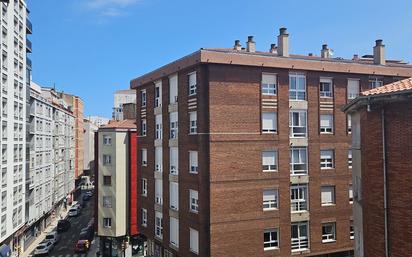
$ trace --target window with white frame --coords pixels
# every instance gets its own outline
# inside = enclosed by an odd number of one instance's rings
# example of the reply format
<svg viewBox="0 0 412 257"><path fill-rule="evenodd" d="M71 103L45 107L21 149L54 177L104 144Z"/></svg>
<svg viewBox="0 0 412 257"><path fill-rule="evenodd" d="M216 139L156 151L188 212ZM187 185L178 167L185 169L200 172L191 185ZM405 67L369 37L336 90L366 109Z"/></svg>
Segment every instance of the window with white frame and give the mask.
<svg viewBox="0 0 412 257"><path fill-rule="evenodd" d="M189 112L189 134L196 134L197 132L197 112Z"/></svg>
<svg viewBox="0 0 412 257"><path fill-rule="evenodd" d="M188 84L189 96L195 95L197 90L197 83L196 72L191 72L193 73L188 74Z"/></svg>
<svg viewBox="0 0 412 257"><path fill-rule="evenodd" d="M265 229L264 232L264 249L265 251L279 248L279 238L278 229L274 228L275 229Z"/></svg>
<svg viewBox="0 0 412 257"><path fill-rule="evenodd" d="M277 91L276 74L262 74L261 90L263 95L276 95L277 93Z"/></svg>
<svg viewBox="0 0 412 257"><path fill-rule="evenodd" d="M265 211L270 210L274 210L278 208L278 189L267 189L263 190L263 210Z"/></svg>
<svg viewBox="0 0 412 257"><path fill-rule="evenodd" d="M352 169L352 151L350 148L348 151L348 168L351 169Z"/></svg>
<svg viewBox="0 0 412 257"><path fill-rule="evenodd" d="M262 168L263 172L270 172L277 171L277 152L275 151L263 151L262 154Z"/></svg>
<svg viewBox="0 0 412 257"><path fill-rule="evenodd" d="M307 151L306 147L292 147L290 151L290 169L291 175L303 175L308 173L307 170Z"/></svg>
<svg viewBox="0 0 412 257"><path fill-rule="evenodd" d="M307 114L306 110L291 110L289 114L289 119L290 137L295 138L299 138L306 137L307 135Z"/></svg>
<svg viewBox="0 0 412 257"><path fill-rule="evenodd" d="M155 84L155 107L160 107L162 104L162 83L161 81L157 81Z"/></svg>
<svg viewBox="0 0 412 257"><path fill-rule="evenodd" d="M173 112L171 113L170 114L170 139L174 139L178 138L178 114L177 112Z"/></svg>
<svg viewBox="0 0 412 257"><path fill-rule="evenodd" d="M143 196L147 196L147 179L143 178L141 179L142 195Z"/></svg>
<svg viewBox="0 0 412 257"><path fill-rule="evenodd" d="M383 86L383 80L378 78L371 78L369 81L369 88L371 89Z"/></svg>
<svg viewBox="0 0 412 257"><path fill-rule="evenodd" d="M331 222L329 223L323 223L322 226L322 241L323 243L334 242L336 241L336 224L335 222Z"/></svg>
<svg viewBox="0 0 412 257"><path fill-rule="evenodd" d="M178 163L178 147L170 147L170 174L173 174L177 175L178 173L179 168Z"/></svg>
<svg viewBox="0 0 412 257"><path fill-rule="evenodd" d="M146 120L147 119L141 119L141 136L146 136L147 131Z"/></svg>
<svg viewBox="0 0 412 257"><path fill-rule="evenodd" d="M163 227L162 214L163 213L155 211L155 236L161 239L163 238Z"/></svg>
<svg viewBox="0 0 412 257"><path fill-rule="evenodd" d="M332 150L321 150L320 153L320 165L321 169L330 169L334 168L334 151Z"/></svg>
<svg viewBox="0 0 412 257"><path fill-rule="evenodd" d="M348 80L347 91L347 96L348 100L350 100L354 99L359 96L360 87L359 80L355 79L350 79Z"/></svg>
<svg viewBox="0 0 412 257"><path fill-rule="evenodd" d="M147 227L147 210L144 208L142 208L141 211L141 224L143 227Z"/></svg>
<svg viewBox="0 0 412 257"><path fill-rule="evenodd" d="M162 172L162 165L163 157L162 159L163 153L162 147L155 147L155 171L158 172Z"/></svg>
<svg viewBox="0 0 412 257"><path fill-rule="evenodd" d="M290 73L289 76L289 99L292 100L306 100L306 77L304 74L294 73Z"/></svg>
<svg viewBox="0 0 412 257"><path fill-rule="evenodd" d="M163 201L163 183L162 179L155 179L155 203L161 205L162 205Z"/></svg>
<svg viewBox="0 0 412 257"><path fill-rule="evenodd" d="M141 149L142 165L143 166L147 166L147 149L143 148L144 149Z"/></svg>
<svg viewBox="0 0 412 257"><path fill-rule="evenodd" d="M351 134L352 130L352 128L351 115L347 115L347 130L348 134Z"/></svg>
<svg viewBox="0 0 412 257"><path fill-rule="evenodd" d="M103 165L111 165L112 163L111 155L108 155L104 154L103 157Z"/></svg>
<svg viewBox="0 0 412 257"><path fill-rule="evenodd" d="M178 247L179 247L179 220L173 217L170 217L170 223L169 221L170 229L170 242L173 246Z"/></svg>
<svg viewBox="0 0 412 257"><path fill-rule="evenodd" d="M328 78L321 78L320 81L320 97L327 97L329 98L333 96L333 86L332 79Z"/></svg>
<svg viewBox="0 0 412 257"><path fill-rule="evenodd" d="M263 112L262 115L262 132L265 133L275 133L277 130L277 113L275 112Z"/></svg>
<svg viewBox="0 0 412 257"><path fill-rule="evenodd" d="M291 226L291 248L292 252L302 251L305 250L309 249L309 229L308 222L304 221L306 222L300 222L292 223Z"/></svg>
<svg viewBox="0 0 412 257"><path fill-rule="evenodd" d="M189 151L189 173L197 174L198 172L198 151Z"/></svg>
<svg viewBox="0 0 412 257"><path fill-rule="evenodd" d="M178 99L178 79L177 75L174 75L169 77L169 102L170 104L177 103Z"/></svg>
<svg viewBox="0 0 412 257"><path fill-rule="evenodd" d="M178 206L179 200L179 194L178 183L174 182L170 182L170 186L169 190L170 196L170 205L169 207L174 210L178 210L179 208L179 204Z"/></svg>
<svg viewBox="0 0 412 257"><path fill-rule="evenodd" d="M111 145L112 143L111 136L107 135L104 135L103 138L103 144L106 145Z"/></svg>
<svg viewBox="0 0 412 257"><path fill-rule="evenodd" d="M335 203L335 186L322 186L321 189L321 205L323 206L334 205Z"/></svg>
<svg viewBox="0 0 412 257"><path fill-rule="evenodd" d="M190 206L190 210L191 212L198 213L199 208L198 197L198 191L189 189Z"/></svg>
<svg viewBox="0 0 412 257"><path fill-rule="evenodd" d="M146 89L142 89L144 90L141 90L140 94L141 98L141 107L146 107Z"/></svg>
<svg viewBox="0 0 412 257"><path fill-rule="evenodd" d="M103 207L108 208L112 208L112 197L110 196L103 196Z"/></svg>
<svg viewBox="0 0 412 257"><path fill-rule="evenodd" d="M307 211L308 209L308 195L307 184L294 184L293 186L292 184L290 188L291 192L291 212L298 212Z"/></svg>
<svg viewBox="0 0 412 257"><path fill-rule="evenodd" d="M155 139L162 139L162 115L160 114L161 115L156 115L155 120Z"/></svg>
<svg viewBox="0 0 412 257"><path fill-rule="evenodd" d="M110 218L103 218L103 227L106 228L111 228L112 224L112 219Z"/></svg>
<svg viewBox="0 0 412 257"><path fill-rule="evenodd" d="M321 114L320 117L320 133L322 134L326 133L328 134L333 133L333 115L331 114Z"/></svg>
<svg viewBox="0 0 412 257"><path fill-rule="evenodd" d="M190 238L190 251L197 254L199 253L199 234L197 230L190 228L189 227L190 234L189 232Z"/></svg>
<svg viewBox="0 0 412 257"><path fill-rule="evenodd" d="M349 203L352 204L353 204L353 190L352 185L349 185Z"/></svg>
<svg viewBox="0 0 412 257"><path fill-rule="evenodd" d="M351 220L350 223L350 238L349 236L350 240L352 240L354 239L354 227L353 220Z"/></svg>

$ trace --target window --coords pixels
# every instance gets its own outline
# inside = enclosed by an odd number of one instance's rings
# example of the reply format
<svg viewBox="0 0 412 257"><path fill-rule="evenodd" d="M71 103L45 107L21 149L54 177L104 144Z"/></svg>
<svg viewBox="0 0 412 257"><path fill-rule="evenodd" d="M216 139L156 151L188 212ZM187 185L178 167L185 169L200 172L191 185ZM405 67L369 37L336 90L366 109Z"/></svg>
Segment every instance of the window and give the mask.
<svg viewBox="0 0 412 257"><path fill-rule="evenodd" d="M194 190L189 190L190 202L190 211L196 213L198 213L199 206L198 201L198 191Z"/></svg>
<svg viewBox="0 0 412 257"><path fill-rule="evenodd" d="M169 99L170 104L177 103L178 99L178 79L177 75L172 75L174 76L169 77L170 92Z"/></svg>
<svg viewBox="0 0 412 257"><path fill-rule="evenodd" d="M147 127L146 123L146 119L142 119L141 122L141 136L146 136Z"/></svg>
<svg viewBox="0 0 412 257"><path fill-rule="evenodd" d="M296 212L307 211L308 209L308 204L307 185L305 184L294 184L296 185L291 185L291 212Z"/></svg>
<svg viewBox="0 0 412 257"><path fill-rule="evenodd" d="M306 78L304 74L291 73L290 75L289 73L289 99L292 100L306 100Z"/></svg>
<svg viewBox="0 0 412 257"><path fill-rule="evenodd" d="M171 113L170 114L170 139L176 139L178 136L178 114L177 112L173 112Z"/></svg>
<svg viewBox="0 0 412 257"><path fill-rule="evenodd" d="M197 230L190 228L189 227L190 233L190 251L197 254L199 253L199 234Z"/></svg>
<svg viewBox="0 0 412 257"><path fill-rule="evenodd" d="M147 196L147 179L144 179L144 177L141 181L142 190L142 194L143 196Z"/></svg>
<svg viewBox="0 0 412 257"><path fill-rule="evenodd" d="M277 152L275 151L265 151L263 152L262 153L262 168L263 172L269 172L276 171L277 169Z"/></svg>
<svg viewBox="0 0 412 257"><path fill-rule="evenodd" d="M111 155L103 155L103 165L110 165L112 164Z"/></svg>
<svg viewBox="0 0 412 257"><path fill-rule="evenodd" d="M325 78L321 78L320 81L320 97L332 97L333 95L333 88L332 79Z"/></svg>
<svg viewBox="0 0 412 257"><path fill-rule="evenodd" d="M292 175L298 175L307 174L307 152L306 148L297 148L293 147L290 151L290 171Z"/></svg>
<svg viewBox="0 0 412 257"><path fill-rule="evenodd" d="M352 128L351 115L347 115L347 130L348 134L351 134L352 130Z"/></svg>
<svg viewBox="0 0 412 257"><path fill-rule="evenodd" d="M351 169L352 169L352 151L350 148L348 151L348 168Z"/></svg>
<svg viewBox="0 0 412 257"><path fill-rule="evenodd" d="M178 247L179 247L179 220L175 218L171 217L170 218L170 242L173 246Z"/></svg>
<svg viewBox="0 0 412 257"><path fill-rule="evenodd" d="M162 159L163 154L162 147L155 147L155 171L158 172L162 172L162 161L163 157Z"/></svg>
<svg viewBox="0 0 412 257"><path fill-rule="evenodd" d="M147 227L147 210L143 208L141 210L141 216L142 218L141 223L143 227Z"/></svg>
<svg viewBox="0 0 412 257"><path fill-rule="evenodd" d="M334 242L336 241L336 223L325 223L323 224L322 225L322 241L323 243Z"/></svg>
<svg viewBox="0 0 412 257"><path fill-rule="evenodd" d="M161 200L163 200L162 195L163 197L163 186L162 179L155 179L155 203L161 205L162 205L163 201Z"/></svg>
<svg viewBox="0 0 412 257"><path fill-rule="evenodd" d="M347 96L348 100L350 100L354 99L359 96L359 91L360 89L359 84L359 80L351 79L348 80L347 91Z"/></svg>
<svg viewBox="0 0 412 257"><path fill-rule="evenodd" d="M263 112L262 115L262 132L265 133L275 133L277 130L277 114L274 112Z"/></svg>
<svg viewBox="0 0 412 257"><path fill-rule="evenodd" d="M335 186L322 186L321 189L321 200L322 206L334 205L335 203Z"/></svg>
<svg viewBox="0 0 412 257"><path fill-rule="evenodd" d="M112 219L110 218L103 218L103 227L106 228L111 228L112 223Z"/></svg>
<svg viewBox="0 0 412 257"><path fill-rule="evenodd" d="M162 115L156 115L155 122L156 122L155 127L155 139L162 139Z"/></svg>
<svg viewBox="0 0 412 257"><path fill-rule="evenodd" d="M263 210L274 210L278 208L278 190L276 189L268 189L263 191Z"/></svg>
<svg viewBox="0 0 412 257"><path fill-rule="evenodd" d="M142 149L141 152L142 162L142 166L147 166L147 149Z"/></svg>
<svg viewBox="0 0 412 257"><path fill-rule="evenodd" d="M111 186L112 182L111 180L111 176L103 176L103 185L106 186Z"/></svg>
<svg viewBox="0 0 412 257"><path fill-rule="evenodd" d="M308 224L308 222L295 222L297 223L292 223L291 228L291 246L292 252L295 252L309 249Z"/></svg>
<svg viewBox="0 0 412 257"><path fill-rule="evenodd" d="M189 151L189 173L197 174L198 172L198 152L196 151Z"/></svg>
<svg viewBox="0 0 412 257"><path fill-rule="evenodd" d="M274 74L262 74L261 90L263 95L275 95L277 94L276 81L276 75Z"/></svg>
<svg viewBox="0 0 412 257"><path fill-rule="evenodd" d="M178 173L178 148L176 147L170 147L170 174L174 174L177 175Z"/></svg>
<svg viewBox="0 0 412 257"><path fill-rule="evenodd" d="M332 150L321 150L320 153L320 165L321 169L330 169L334 168L334 151Z"/></svg>
<svg viewBox="0 0 412 257"><path fill-rule="evenodd" d="M196 93L197 88L196 77L196 72L194 72L189 74L188 75L188 82L189 96L195 95Z"/></svg>
<svg viewBox="0 0 412 257"><path fill-rule="evenodd" d="M163 238L163 230L162 213L160 212L155 212L155 236L161 239Z"/></svg>
<svg viewBox="0 0 412 257"><path fill-rule="evenodd" d="M321 134L326 133L333 133L333 115L331 114L321 114L320 117L320 132Z"/></svg>
<svg viewBox="0 0 412 257"><path fill-rule="evenodd" d="M276 229L268 229L264 230L264 251L276 249L279 247L278 234L278 230Z"/></svg>
<svg viewBox="0 0 412 257"><path fill-rule="evenodd" d="M190 112L189 115L189 134L196 134L197 132L197 112Z"/></svg>
<svg viewBox="0 0 412 257"><path fill-rule="evenodd" d="M178 210L179 208L178 204L179 200L179 194L178 183L172 182L170 182L170 208L174 210Z"/></svg>
<svg viewBox="0 0 412 257"><path fill-rule="evenodd" d="M160 107L162 104L162 83L163 82L159 81L155 83L155 107Z"/></svg>
<svg viewBox="0 0 412 257"><path fill-rule="evenodd" d="M372 78L374 79L370 79L369 82L369 88L371 89L383 86L383 82L382 80L377 78Z"/></svg>
<svg viewBox="0 0 412 257"><path fill-rule="evenodd" d="M307 112L304 110L294 110L289 112L289 119L290 137L296 138L297 137L306 137L307 135Z"/></svg>
<svg viewBox="0 0 412 257"><path fill-rule="evenodd" d="M146 107L146 90L144 89L143 90L142 89L140 93L141 99L141 107Z"/></svg>
<svg viewBox="0 0 412 257"><path fill-rule="evenodd" d="M352 204L353 204L353 190L352 185L349 185L349 203Z"/></svg>
<svg viewBox="0 0 412 257"><path fill-rule="evenodd" d="M350 239L353 240L354 238L354 227L353 220L351 220L350 223Z"/></svg>
<svg viewBox="0 0 412 257"><path fill-rule="evenodd" d="M110 196L103 196L103 207L108 208L112 208L112 197Z"/></svg>
<svg viewBox="0 0 412 257"><path fill-rule="evenodd" d="M106 145L111 145L111 136L105 135L103 137L103 144Z"/></svg>

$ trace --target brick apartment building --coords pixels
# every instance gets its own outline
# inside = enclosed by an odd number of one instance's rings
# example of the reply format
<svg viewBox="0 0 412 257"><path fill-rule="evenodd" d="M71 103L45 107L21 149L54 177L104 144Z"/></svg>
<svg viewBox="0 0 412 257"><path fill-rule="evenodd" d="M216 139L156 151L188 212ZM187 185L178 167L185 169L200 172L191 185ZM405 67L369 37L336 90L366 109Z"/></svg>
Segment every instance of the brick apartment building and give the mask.
<svg viewBox="0 0 412 257"><path fill-rule="evenodd" d="M350 256L353 249L351 152L349 148L351 140L351 121L340 109L362 91L411 76L412 66L398 61L385 60L383 41L377 40L374 54L360 58L356 56L351 60L330 57L330 50L324 44L320 56L290 55L287 29L281 28L277 46L273 44L268 52L258 52L253 37L248 37L247 48L242 48L238 39L232 49L202 49L131 81L131 88L137 90L137 104L139 191L139 231L148 238L148 256L196 256L227 257L274 256Z"/></svg>
<svg viewBox="0 0 412 257"><path fill-rule="evenodd" d="M412 221L412 203L407 199L412 199L412 177L410 173L412 166L412 161L410 157L412 153L412 77L398 82L364 92L359 98L344 107L352 115L353 131L353 142L352 146L353 158L354 210L355 242L355 257L362 257L388 256L395 257L411 256L412 250L412 245L410 241L412 237L412 231L409 225Z"/></svg>

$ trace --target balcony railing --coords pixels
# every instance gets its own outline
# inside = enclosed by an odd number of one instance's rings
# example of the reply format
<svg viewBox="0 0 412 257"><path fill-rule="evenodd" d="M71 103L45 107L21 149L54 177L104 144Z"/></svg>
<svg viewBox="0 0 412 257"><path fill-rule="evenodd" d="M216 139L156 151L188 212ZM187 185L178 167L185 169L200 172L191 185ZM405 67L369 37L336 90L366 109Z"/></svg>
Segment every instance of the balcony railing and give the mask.
<svg viewBox="0 0 412 257"><path fill-rule="evenodd" d="M302 237L298 238L292 238L291 241L291 246L292 252L298 251L307 250L309 246L309 241L307 237Z"/></svg>
<svg viewBox="0 0 412 257"><path fill-rule="evenodd" d="M32 70L32 63L31 59L27 57L26 60L27 68L31 70Z"/></svg>
<svg viewBox="0 0 412 257"><path fill-rule="evenodd" d="M32 34L32 24L31 22L27 17L26 22L26 30L27 34Z"/></svg>
<svg viewBox="0 0 412 257"><path fill-rule="evenodd" d="M26 52L28 53L32 53L32 42L28 39L26 39Z"/></svg>

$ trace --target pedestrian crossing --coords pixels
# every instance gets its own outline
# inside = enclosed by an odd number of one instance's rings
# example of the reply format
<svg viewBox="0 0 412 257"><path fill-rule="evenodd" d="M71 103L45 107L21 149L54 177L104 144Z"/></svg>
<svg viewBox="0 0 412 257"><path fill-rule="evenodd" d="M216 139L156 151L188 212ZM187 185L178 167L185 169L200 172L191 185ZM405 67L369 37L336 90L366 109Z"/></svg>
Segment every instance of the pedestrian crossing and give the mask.
<svg viewBox="0 0 412 257"><path fill-rule="evenodd" d="M53 255L49 257L85 257L88 255L86 254L68 254L64 255L60 254L62 255Z"/></svg>

